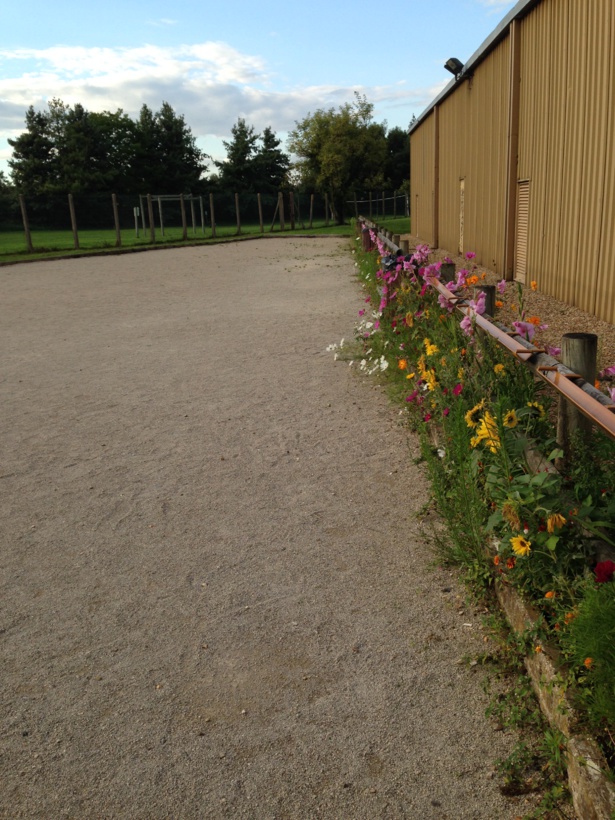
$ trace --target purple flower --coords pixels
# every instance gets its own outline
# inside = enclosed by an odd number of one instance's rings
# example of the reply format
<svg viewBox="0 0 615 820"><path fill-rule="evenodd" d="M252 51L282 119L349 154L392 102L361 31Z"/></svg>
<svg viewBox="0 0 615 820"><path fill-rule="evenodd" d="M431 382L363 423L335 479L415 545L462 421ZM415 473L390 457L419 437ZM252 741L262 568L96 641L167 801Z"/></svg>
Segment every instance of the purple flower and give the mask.
<svg viewBox="0 0 615 820"><path fill-rule="evenodd" d="M615 366L610 366L601 371L598 376L599 379L602 379L615 375Z"/></svg>
<svg viewBox="0 0 615 820"><path fill-rule="evenodd" d="M472 325L472 317L468 312L461 321L460 326L465 335L471 336L473 332Z"/></svg>
<svg viewBox="0 0 615 820"><path fill-rule="evenodd" d="M536 326L531 323L522 321L513 321L513 327L518 334L525 337L528 342L532 340L536 330Z"/></svg>
<svg viewBox="0 0 615 820"><path fill-rule="evenodd" d="M485 307L486 295L484 291L481 291L478 296L476 300L469 300L469 307L474 310L477 314L482 315L485 311Z"/></svg>
<svg viewBox="0 0 615 820"><path fill-rule="evenodd" d="M504 294L506 289L506 280L503 279L496 284L496 287L499 294Z"/></svg>
<svg viewBox="0 0 615 820"><path fill-rule="evenodd" d="M547 353L552 356L555 357L559 356L561 353L561 347L549 346L547 348Z"/></svg>

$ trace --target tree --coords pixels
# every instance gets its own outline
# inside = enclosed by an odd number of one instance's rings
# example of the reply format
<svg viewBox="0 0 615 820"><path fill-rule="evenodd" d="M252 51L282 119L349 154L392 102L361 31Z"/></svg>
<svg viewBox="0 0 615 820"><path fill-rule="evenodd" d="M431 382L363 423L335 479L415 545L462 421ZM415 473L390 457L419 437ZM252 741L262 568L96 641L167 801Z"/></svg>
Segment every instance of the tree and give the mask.
<svg viewBox="0 0 615 820"><path fill-rule="evenodd" d="M252 126L247 125L246 120L240 117L231 130L232 138L228 142L222 141L226 151L226 160L215 162L220 171L219 181L221 187L234 192L253 192L255 181L255 160L256 148L259 137Z"/></svg>
<svg viewBox="0 0 615 820"><path fill-rule="evenodd" d="M306 185L318 188L329 193L336 220L340 225L344 220L347 200L354 190L366 187L381 187L384 182L383 170L387 151L385 126L372 121L373 105L360 95L355 93L355 103L325 110L320 109L296 124L296 128L290 133L289 149L299 158L296 165L301 181Z"/></svg>
<svg viewBox="0 0 615 820"><path fill-rule="evenodd" d="M258 191L264 194L273 195L288 183L288 176L291 163L288 155L280 149L281 141L268 125L260 137L261 144L254 158L254 174Z"/></svg>
<svg viewBox="0 0 615 820"><path fill-rule="evenodd" d="M409 136L408 132L400 127L396 127L389 130L386 135L387 153L384 169L384 173L386 180L386 185L396 191L409 186L410 155L409 142Z"/></svg>
<svg viewBox="0 0 615 820"><path fill-rule="evenodd" d="M30 195L58 193L100 193L114 191L118 193L171 193L190 192L197 186L205 168L205 159L183 117L176 115L169 103L163 103L160 112L153 113L145 104L136 123L120 109L115 112L90 113L77 103L73 108L54 98L49 103L47 112L36 112L31 105L26 114L26 131L10 143L13 148L13 157L9 161L13 181L20 192Z"/></svg>

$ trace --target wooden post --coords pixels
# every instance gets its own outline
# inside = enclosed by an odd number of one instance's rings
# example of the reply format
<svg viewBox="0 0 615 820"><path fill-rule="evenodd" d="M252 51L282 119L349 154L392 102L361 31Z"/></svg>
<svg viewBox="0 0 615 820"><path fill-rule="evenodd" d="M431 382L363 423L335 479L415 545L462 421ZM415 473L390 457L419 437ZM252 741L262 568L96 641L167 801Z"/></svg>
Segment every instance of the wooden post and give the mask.
<svg viewBox="0 0 615 820"><path fill-rule="evenodd" d="M310 201L309 222L309 228L312 229L313 219L314 198L314 194L313 192L310 196Z"/></svg>
<svg viewBox="0 0 615 820"><path fill-rule="evenodd" d="M204 211L203 198L201 194L199 197L200 209L201 223L201 227L203 236L205 235L205 215Z"/></svg>
<svg viewBox="0 0 615 820"><path fill-rule="evenodd" d="M409 241L408 239L402 239L401 242L401 247L404 254L404 256L409 255L410 246Z"/></svg>
<svg viewBox="0 0 615 820"><path fill-rule="evenodd" d="M356 191L355 191L353 197L354 195L354 202L355 218L358 218L358 205Z"/></svg>
<svg viewBox="0 0 615 820"><path fill-rule="evenodd" d="M329 227L329 206L328 195L329 194L325 193L325 226Z"/></svg>
<svg viewBox="0 0 615 820"><path fill-rule="evenodd" d="M372 191L370 189L369 194L369 216L370 220L372 220L373 214Z"/></svg>
<svg viewBox="0 0 615 820"><path fill-rule="evenodd" d="M159 220L160 224L161 236L165 237L164 236L164 228L163 215L162 200L160 196L159 195L158 200Z"/></svg>
<svg viewBox="0 0 615 820"><path fill-rule="evenodd" d="M477 285L473 287L474 300L476 300L481 292L485 292L485 313L490 316L493 317L495 313L495 292L496 290L495 285ZM455 267L453 264L453 276L454 274ZM444 268L443 264L442 268Z"/></svg>
<svg viewBox="0 0 615 820"><path fill-rule="evenodd" d="M112 203L114 219L115 230L116 234L116 238L115 247L121 247L121 234L118 209L117 196L114 192L112 195Z"/></svg>
<svg viewBox="0 0 615 820"><path fill-rule="evenodd" d="M33 248L30 229L26 206L24 195L19 194L19 200L26 242L27 252L32 254Z"/></svg>
<svg viewBox="0 0 615 820"><path fill-rule="evenodd" d="M597 347L598 338L595 334L587 333L566 333L562 338L560 359L564 365L593 385L596 377ZM574 445L575 436L587 437L591 429L591 423L586 417L563 397L559 399L557 437L558 444L564 449L564 463L569 463Z"/></svg>
<svg viewBox="0 0 615 820"><path fill-rule="evenodd" d="M260 192L257 195L257 201L258 207L259 217L260 233L264 233L263 213L262 206L262 198Z"/></svg>
<svg viewBox="0 0 615 820"><path fill-rule="evenodd" d="M386 191L382 191L382 216L384 221L385 215L386 205L385 192Z"/></svg>
<svg viewBox="0 0 615 820"><path fill-rule="evenodd" d="M195 217L194 198L191 194L190 197L191 219L192 223L193 236L196 235L196 221Z"/></svg>
<svg viewBox="0 0 615 820"><path fill-rule="evenodd" d="M142 224L142 228L145 235L146 228L145 215L145 208L143 199L144 199L142 195L139 195L140 211L141 218Z"/></svg>
<svg viewBox="0 0 615 820"><path fill-rule="evenodd" d="M392 239L393 243L398 247L400 246L400 234L393 234Z"/></svg>
<svg viewBox="0 0 615 820"><path fill-rule="evenodd" d="M74 243L74 248L77 249L80 247L77 226L76 217L74 205L73 194L69 193L68 197L72 231L73 235Z"/></svg>
<svg viewBox="0 0 615 820"><path fill-rule="evenodd" d="M235 201L236 218L237 228L237 235L241 235L241 225L239 205L239 194L235 193L234 197Z"/></svg>
<svg viewBox="0 0 615 820"><path fill-rule="evenodd" d="M284 206L283 193L279 192L278 196L279 208L280 228L281 232L285 230L285 219Z"/></svg>
<svg viewBox="0 0 615 820"><path fill-rule="evenodd" d="M180 205L182 224L182 240L187 240L187 224L185 204L183 192L180 196Z"/></svg>
<svg viewBox="0 0 615 820"><path fill-rule="evenodd" d="M397 192L393 192L393 217L396 218L397 216Z"/></svg>
<svg viewBox="0 0 615 820"><path fill-rule="evenodd" d="M455 278L456 270L455 264L452 262L444 262L441 267L440 271L441 275L441 282L446 283L451 282Z"/></svg>
<svg viewBox="0 0 615 820"><path fill-rule="evenodd" d="M156 240L155 233L155 227L152 196L148 192L147 197L148 219L149 224L150 242L154 245Z"/></svg>
<svg viewBox="0 0 615 820"><path fill-rule="evenodd" d="M293 230L295 229L295 209L294 192L290 190L289 195L290 219L291 226L290 229Z"/></svg>
<svg viewBox="0 0 615 820"><path fill-rule="evenodd" d="M211 193L209 194L210 214L212 234L212 238L216 238L216 228L214 206L214 201L213 194Z"/></svg>

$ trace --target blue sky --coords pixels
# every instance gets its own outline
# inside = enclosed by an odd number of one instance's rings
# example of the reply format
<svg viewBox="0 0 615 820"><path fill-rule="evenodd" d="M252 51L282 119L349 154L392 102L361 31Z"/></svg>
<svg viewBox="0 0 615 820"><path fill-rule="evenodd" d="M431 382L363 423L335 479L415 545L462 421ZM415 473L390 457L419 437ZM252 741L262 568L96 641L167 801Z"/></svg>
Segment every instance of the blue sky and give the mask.
<svg viewBox="0 0 615 820"><path fill-rule="evenodd" d="M224 158L223 140L228 139L231 127L241 116L258 131L269 125L283 140L298 120L319 108L336 107L353 99L356 90L374 104L374 119L405 128L451 79L442 64L452 55L465 62L516 3L509 0L390 0L385 4L363 0L313 0L309 3L260 4L246 1L181 0L175 4L153 0L106 0L104 4L72 0L31 0L27 3L7 2L0 13L0 170L7 172L11 149L6 140L24 131L24 114L29 105L43 110L52 97L96 111L121 109L135 118L144 102L156 111L165 100L186 120L202 149L217 159Z"/></svg>

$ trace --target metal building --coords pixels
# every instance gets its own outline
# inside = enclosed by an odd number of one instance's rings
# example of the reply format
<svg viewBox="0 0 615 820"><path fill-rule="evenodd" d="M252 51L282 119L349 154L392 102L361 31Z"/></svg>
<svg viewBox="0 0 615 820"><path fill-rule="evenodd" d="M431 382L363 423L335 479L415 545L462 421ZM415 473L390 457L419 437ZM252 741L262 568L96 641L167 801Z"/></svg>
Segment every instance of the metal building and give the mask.
<svg viewBox="0 0 615 820"><path fill-rule="evenodd" d="M421 115L411 130L411 186L412 232L420 240L452 252L476 251L478 262L508 279L537 280L540 290L610 322L615 322L615 0L520 0L457 75Z"/></svg>

